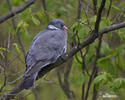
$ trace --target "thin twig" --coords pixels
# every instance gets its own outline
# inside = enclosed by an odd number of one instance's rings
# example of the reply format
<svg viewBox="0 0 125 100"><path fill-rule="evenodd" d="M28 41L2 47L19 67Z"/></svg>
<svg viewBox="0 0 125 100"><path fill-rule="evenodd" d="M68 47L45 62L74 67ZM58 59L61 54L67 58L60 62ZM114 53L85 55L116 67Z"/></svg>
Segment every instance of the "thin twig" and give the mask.
<svg viewBox="0 0 125 100"><path fill-rule="evenodd" d="M116 24L118 19L118 18L122 12L123 12L125 7L125 2L124 5L123 5L118 13L114 18L114 23L112 24Z"/></svg>
<svg viewBox="0 0 125 100"><path fill-rule="evenodd" d="M97 61L99 57L101 46L102 40L102 36L100 36L99 39L98 46L96 52L96 57L93 65L93 69L89 80L87 89L85 97L85 100L87 100L89 91L90 89L91 84L94 78L97 73L98 70L96 69L98 69L96 65L97 63Z"/></svg>
<svg viewBox="0 0 125 100"><path fill-rule="evenodd" d="M99 37L98 46L96 50L96 58L93 66L93 70L95 73L93 75L93 80L98 74L97 60L100 58L100 53L101 49L102 39L103 35L102 35ZM97 91L95 87L95 84L93 90L93 95L92 100L96 100L97 98Z"/></svg>
<svg viewBox="0 0 125 100"><path fill-rule="evenodd" d="M18 28L17 31L18 43L19 41L20 46L24 56L25 59L26 55L25 49L23 45L22 39L20 35L20 28Z"/></svg>
<svg viewBox="0 0 125 100"><path fill-rule="evenodd" d="M6 50L4 54L5 55L3 59L4 59L4 60L3 64L4 62L3 67L5 68L3 68L4 82L2 86L0 88L0 92L3 90L7 83L7 72L6 74L8 60L7 54L8 56L8 50L10 46L10 32L8 35L8 39L6 45Z"/></svg>
<svg viewBox="0 0 125 100"><path fill-rule="evenodd" d="M106 0L102 0L100 7L98 11L97 17L95 25L95 30L96 36L98 34L99 26L101 19L102 12L105 5Z"/></svg>
<svg viewBox="0 0 125 100"><path fill-rule="evenodd" d="M64 81L62 81L61 73L60 69L58 69L57 74L59 83L62 89L66 95L69 100L74 100L74 95L73 91L70 90L69 79L68 80L69 76L71 70L73 59L72 57L68 62L66 69L66 71L64 73Z"/></svg>
<svg viewBox="0 0 125 100"><path fill-rule="evenodd" d="M87 25L91 31L93 30L90 23L88 16L88 4L86 8L84 3L83 5L83 10L84 10L87 21ZM84 24L84 23L83 22L83 24Z"/></svg>
<svg viewBox="0 0 125 100"><path fill-rule="evenodd" d="M110 13L112 4L112 0L110 0L110 2L107 14L106 19L108 18Z"/></svg>
<svg viewBox="0 0 125 100"><path fill-rule="evenodd" d="M87 100L90 88L90 87L95 75L95 73L97 73L96 63L98 58L99 58L99 53L101 44L100 41L99 41L98 49L97 48L96 56L96 60L95 58L93 69L91 75L89 79L88 86L86 91L85 100ZM95 25L95 29L94 32L95 30L95 35L99 34L98 33L100 23L101 19L101 15L104 7L105 5L106 0L102 0L100 7L98 12L96 21ZM100 37L99 35L99 39L100 40L102 40L100 38L102 38L102 34Z"/></svg>
<svg viewBox="0 0 125 100"><path fill-rule="evenodd" d="M0 23L1 23L14 16L19 13L23 11L35 2L35 0L28 0L27 2L13 10L4 15L0 17Z"/></svg>
<svg viewBox="0 0 125 100"><path fill-rule="evenodd" d="M97 0L92 0L93 2L93 10L95 16L97 13Z"/></svg>
<svg viewBox="0 0 125 100"><path fill-rule="evenodd" d="M81 17L81 12L82 0L78 0L78 6L77 17L78 21Z"/></svg>
<svg viewBox="0 0 125 100"><path fill-rule="evenodd" d="M43 10L44 8L44 13L47 18L48 23L50 19L48 13L47 14L47 9L46 0L42 0Z"/></svg>
<svg viewBox="0 0 125 100"><path fill-rule="evenodd" d="M18 28L17 33L18 41L19 43L24 56L25 59L26 54L25 49L23 45L22 39L21 38L19 30L20 32L20 28ZM17 26L13 15L12 20L12 22L14 30L16 30ZM12 6L10 2L10 0L7 0L10 12L11 10L12 12Z"/></svg>
<svg viewBox="0 0 125 100"><path fill-rule="evenodd" d="M75 46L68 52L62 55L55 63L50 65L50 66L40 72L42 73L40 77L42 77L48 72L56 67L60 67L58 66L63 63L68 60L68 59L72 57L78 52L85 47L95 42L93 41L97 38L99 37L97 36L95 36L93 32L92 34L91 34L85 39L83 39L85 40L78 45L80 46ZM105 28L99 31L98 34L101 35L109 32L112 31L122 28L124 28L125 26L125 22L120 22L122 23L112 25ZM2 100L10 100L10 99L15 97L16 95L22 91L23 90L18 87L20 86L18 86L13 89L8 93L4 95L1 99Z"/></svg>

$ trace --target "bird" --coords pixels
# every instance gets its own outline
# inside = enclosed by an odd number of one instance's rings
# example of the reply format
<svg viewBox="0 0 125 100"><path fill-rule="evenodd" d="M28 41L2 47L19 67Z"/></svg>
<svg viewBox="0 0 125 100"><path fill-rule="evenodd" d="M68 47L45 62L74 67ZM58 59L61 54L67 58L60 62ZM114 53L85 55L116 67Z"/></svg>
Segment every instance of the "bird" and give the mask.
<svg viewBox="0 0 125 100"><path fill-rule="evenodd" d="M68 29L65 25L64 21L61 19L52 19L48 24L45 30L40 31L35 37L32 42L28 51L26 55L25 61L26 63L26 69L24 75L24 77L20 86L21 89L29 89L33 87L36 79L37 78L39 73L42 69L47 67L47 65L54 63L58 58L66 52L67 44L67 29Z"/></svg>

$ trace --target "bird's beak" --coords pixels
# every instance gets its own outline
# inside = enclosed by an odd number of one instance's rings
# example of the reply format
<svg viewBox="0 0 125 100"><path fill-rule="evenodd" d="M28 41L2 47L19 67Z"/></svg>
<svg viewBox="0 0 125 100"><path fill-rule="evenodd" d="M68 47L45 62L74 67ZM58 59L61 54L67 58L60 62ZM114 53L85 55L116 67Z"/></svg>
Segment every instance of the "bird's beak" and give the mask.
<svg viewBox="0 0 125 100"><path fill-rule="evenodd" d="M69 29L65 26L63 26L64 30L68 30Z"/></svg>

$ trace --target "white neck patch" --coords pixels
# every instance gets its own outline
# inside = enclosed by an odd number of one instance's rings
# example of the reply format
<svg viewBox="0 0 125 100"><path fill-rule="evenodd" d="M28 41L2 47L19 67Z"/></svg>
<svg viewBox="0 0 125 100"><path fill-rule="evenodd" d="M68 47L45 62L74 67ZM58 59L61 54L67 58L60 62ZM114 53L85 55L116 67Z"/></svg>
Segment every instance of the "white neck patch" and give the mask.
<svg viewBox="0 0 125 100"><path fill-rule="evenodd" d="M58 28L53 25L49 25L48 28L51 29L60 29Z"/></svg>

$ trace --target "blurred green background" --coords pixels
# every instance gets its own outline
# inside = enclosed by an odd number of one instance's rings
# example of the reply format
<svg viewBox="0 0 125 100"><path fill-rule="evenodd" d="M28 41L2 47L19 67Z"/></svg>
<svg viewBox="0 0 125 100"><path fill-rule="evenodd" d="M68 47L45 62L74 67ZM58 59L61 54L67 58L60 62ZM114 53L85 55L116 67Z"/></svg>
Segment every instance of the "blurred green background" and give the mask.
<svg viewBox="0 0 125 100"><path fill-rule="evenodd" d="M72 47L71 45L76 33L80 39L76 38L76 44L83 41L90 33L94 28L96 19L96 15L94 14L93 7L93 0L36 0L34 4L29 7L25 10L13 17L16 27L15 29L11 18L4 22L0 24L0 98L4 94L9 92L9 91L20 83L22 79L16 80L20 76L24 73L25 69L25 53L28 49L35 35L42 30L45 29L49 21L56 18L60 18L64 20L66 25L69 28L68 33L72 33L68 36L68 52ZM72 61L69 60L64 64L48 73L41 79L36 82L37 87L29 90L25 90L18 94L15 98L15 100L85 100L81 97L86 94L82 92L84 90L86 92L91 72L92 74L93 63L96 57L96 50L98 43L97 39L93 44L89 45L89 48L86 56L84 60L87 70L83 71L82 64L78 62L78 58L81 62L83 60L81 57L81 53L79 52L74 56L69 75L67 78L69 87L66 87L71 95L68 97L66 92L60 84L59 79L59 75L56 73L60 73L61 80L65 82L65 74L67 70L68 63ZM98 95L97 100L124 100L125 98L125 66L125 28L124 28L111 32L103 36L100 54L101 56L97 61L97 66L99 70L98 74L92 83L89 92L88 100L92 100L93 92L93 86L96 86L97 92L98 90ZM102 18L100 25L100 30L107 26L111 25L111 24L125 21L125 0L107 0L105 7L103 11ZM9 12L8 0L0 0L0 16L1 16ZM25 3L28 0L9 0L13 9ZM97 0L97 10L100 5L102 0ZM87 47L82 49L82 53L85 54ZM79 13L78 8L80 8L81 10L80 14L80 18L78 18ZM23 45L23 49L20 44L19 39ZM80 7L79 1L81 1L81 8ZM83 83L85 83L85 87L83 88ZM110 8L109 15L107 14ZM107 93L108 96L104 97ZM21 51L25 49L25 52ZM89 24L87 23L89 19ZM46 2L44 5L44 1Z"/></svg>

